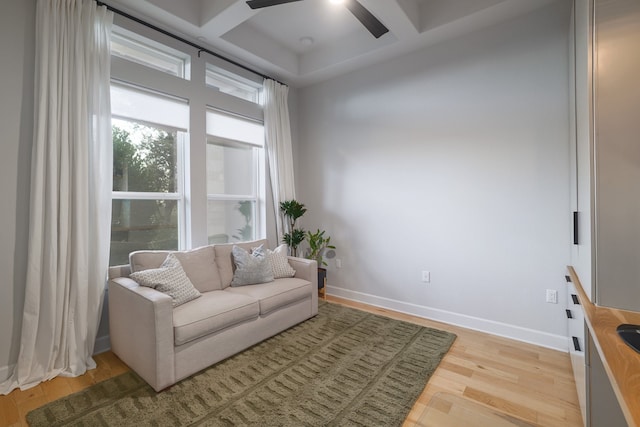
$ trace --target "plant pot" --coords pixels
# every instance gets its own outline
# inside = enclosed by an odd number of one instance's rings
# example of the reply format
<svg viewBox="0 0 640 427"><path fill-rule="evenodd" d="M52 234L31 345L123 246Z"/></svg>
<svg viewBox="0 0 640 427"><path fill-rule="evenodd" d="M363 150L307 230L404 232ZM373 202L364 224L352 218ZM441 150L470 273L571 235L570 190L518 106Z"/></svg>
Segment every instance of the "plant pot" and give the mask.
<svg viewBox="0 0 640 427"><path fill-rule="evenodd" d="M323 298L326 299L326 286L327 270L324 268L318 268L318 289Z"/></svg>

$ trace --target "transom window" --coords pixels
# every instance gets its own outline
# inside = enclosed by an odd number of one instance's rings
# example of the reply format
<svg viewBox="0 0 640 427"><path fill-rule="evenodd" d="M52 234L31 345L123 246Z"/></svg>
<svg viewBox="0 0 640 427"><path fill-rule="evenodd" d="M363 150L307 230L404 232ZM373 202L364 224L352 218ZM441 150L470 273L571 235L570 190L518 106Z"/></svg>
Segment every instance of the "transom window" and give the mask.
<svg viewBox="0 0 640 427"><path fill-rule="evenodd" d="M262 86L257 83L234 74L213 65L207 63L206 74L206 85L216 89L223 93L255 103L259 103Z"/></svg>
<svg viewBox="0 0 640 427"><path fill-rule="evenodd" d="M111 39L111 54L115 56L188 80L190 79L190 56L164 45L126 30L119 27L114 27Z"/></svg>

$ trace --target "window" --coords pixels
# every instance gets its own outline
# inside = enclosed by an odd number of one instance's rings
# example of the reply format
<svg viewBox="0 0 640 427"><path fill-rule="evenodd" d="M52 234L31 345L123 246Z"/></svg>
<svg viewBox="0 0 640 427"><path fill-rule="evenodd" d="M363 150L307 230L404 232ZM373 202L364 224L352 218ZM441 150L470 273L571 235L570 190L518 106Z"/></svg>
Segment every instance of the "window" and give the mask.
<svg viewBox="0 0 640 427"><path fill-rule="evenodd" d="M259 236L263 225L261 219L262 215L258 215L264 200L264 126L252 120L218 111L210 110L207 113L207 230L209 243L219 243L252 240Z"/></svg>
<svg viewBox="0 0 640 427"><path fill-rule="evenodd" d="M181 250L219 242L233 242L266 237L267 202L265 198L266 186L263 117L263 108L258 102L261 93L262 79L248 74L242 76L242 71L221 61L214 65L195 59L198 51L167 35L153 31L138 23L116 16L112 42L111 95L114 153L112 220L110 265L127 264L129 252L137 250ZM196 75L207 78L189 79L192 66Z"/></svg>
<svg viewBox="0 0 640 427"><path fill-rule="evenodd" d="M111 42L111 49L112 55L143 65L150 67L175 76L189 80L190 78L190 56L164 45L143 37L119 27L114 27Z"/></svg>
<svg viewBox="0 0 640 427"><path fill-rule="evenodd" d="M186 129L188 122L188 105L183 101L133 87L113 84L111 92L112 102L113 152L113 193L110 265L127 263L129 252L142 249L178 249L184 234L181 218L184 213L184 200L182 186L182 148L186 140Z"/></svg>
<svg viewBox="0 0 640 427"><path fill-rule="evenodd" d="M252 81L226 71L210 64L207 64L206 75L206 85L216 89L223 93L258 104L262 86Z"/></svg>

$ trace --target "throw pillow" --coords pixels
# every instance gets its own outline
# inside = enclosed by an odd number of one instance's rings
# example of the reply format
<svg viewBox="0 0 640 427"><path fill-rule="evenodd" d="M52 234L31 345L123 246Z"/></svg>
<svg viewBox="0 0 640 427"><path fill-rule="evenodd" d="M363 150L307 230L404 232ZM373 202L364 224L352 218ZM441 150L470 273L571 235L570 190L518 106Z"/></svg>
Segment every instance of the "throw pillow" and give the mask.
<svg viewBox="0 0 640 427"><path fill-rule="evenodd" d="M234 245L232 249L232 254L236 268L231 283L232 288L233 287L271 282L274 280L273 272L262 245L254 249L251 254L244 249Z"/></svg>
<svg viewBox="0 0 640 427"><path fill-rule="evenodd" d="M184 271L180 262L172 252L166 258L160 268L154 269L149 269L137 272L131 273L129 277L142 286L151 287L172 297L172 306L176 307L201 296L200 292L194 287Z"/></svg>
<svg viewBox="0 0 640 427"><path fill-rule="evenodd" d="M280 278L285 278L294 276L296 272L291 266L288 261L287 255L288 253L288 248L286 244L282 244L274 250L267 249L266 251L268 259L272 268L274 277L275 279Z"/></svg>

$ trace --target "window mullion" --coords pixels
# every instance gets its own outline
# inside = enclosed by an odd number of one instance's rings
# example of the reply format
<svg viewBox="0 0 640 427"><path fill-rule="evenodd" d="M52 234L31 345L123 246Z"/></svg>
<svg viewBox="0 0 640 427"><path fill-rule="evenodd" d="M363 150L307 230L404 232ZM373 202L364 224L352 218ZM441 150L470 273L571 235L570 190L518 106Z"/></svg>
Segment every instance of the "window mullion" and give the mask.
<svg viewBox="0 0 640 427"><path fill-rule="evenodd" d="M179 193L150 192L138 192L116 191L112 191L112 199L117 200L181 200L183 196Z"/></svg>
<svg viewBox="0 0 640 427"><path fill-rule="evenodd" d="M258 196L254 195L241 195L219 194L208 194L207 199L211 201L246 201L244 200L256 201Z"/></svg>
<svg viewBox="0 0 640 427"><path fill-rule="evenodd" d="M178 207L178 237L179 247L185 250L187 238L187 227L186 225L187 209L185 201L185 157L186 145L189 140L189 134L182 132L178 132L177 137L176 158L177 156L177 169L176 173L177 177L177 189L180 197Z"/></svg>

